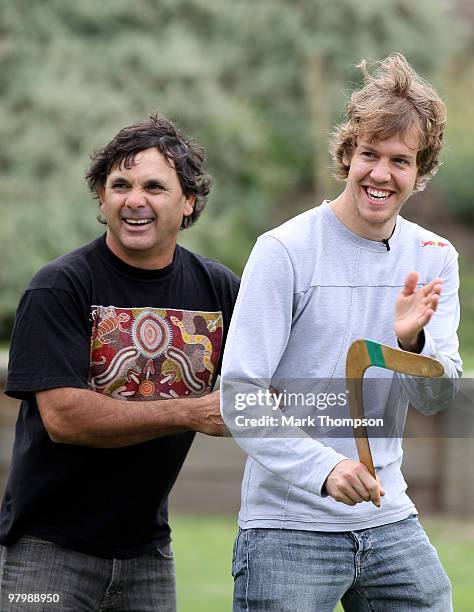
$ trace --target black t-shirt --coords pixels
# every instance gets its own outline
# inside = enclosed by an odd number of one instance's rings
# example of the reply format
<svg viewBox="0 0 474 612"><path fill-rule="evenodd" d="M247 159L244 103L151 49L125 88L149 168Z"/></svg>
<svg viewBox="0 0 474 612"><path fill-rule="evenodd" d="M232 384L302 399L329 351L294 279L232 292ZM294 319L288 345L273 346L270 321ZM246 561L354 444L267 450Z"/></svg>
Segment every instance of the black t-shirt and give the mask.
<svg viewBox="0 0 474 612"><path fill-rule="evenodd" d="M88 389L122 399L142 401L201 395L211 390L219 371L225 338L238 288L238 278L222 265L177 246L172 264L160 270L144 270L127 265L110 251L103 237L48 264L34 277L19 304L12 338L6 394L22 400L17 425L11 468L0 512L0 544L10 545L27 533L72 549L107 558L127 558L147 552L157 543L168 543L170 536L167 515L167 496L178 474L194 436L192 432L165 437L123 448L104 449L51 442L42 422L35 398L35 392L60 386Z"/></svg>

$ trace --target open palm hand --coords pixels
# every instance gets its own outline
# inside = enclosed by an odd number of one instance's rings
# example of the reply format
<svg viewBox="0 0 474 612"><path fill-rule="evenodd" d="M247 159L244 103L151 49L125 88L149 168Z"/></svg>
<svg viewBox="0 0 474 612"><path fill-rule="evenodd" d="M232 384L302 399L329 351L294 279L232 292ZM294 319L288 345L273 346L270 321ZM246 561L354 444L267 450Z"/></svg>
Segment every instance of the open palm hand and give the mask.
<svg viewBox="0 0 474 612"><path fill-rule="evenodd" d="M426 285L417 290L418 276L418 272L410 272L406 278L404 287L397 299L395 307L395 320L394 329L401 346L407 350L415 350L418 344L419 335L425 326L430 320L437 307L442 288L443 280L440 278L436 278Z"/></svg>

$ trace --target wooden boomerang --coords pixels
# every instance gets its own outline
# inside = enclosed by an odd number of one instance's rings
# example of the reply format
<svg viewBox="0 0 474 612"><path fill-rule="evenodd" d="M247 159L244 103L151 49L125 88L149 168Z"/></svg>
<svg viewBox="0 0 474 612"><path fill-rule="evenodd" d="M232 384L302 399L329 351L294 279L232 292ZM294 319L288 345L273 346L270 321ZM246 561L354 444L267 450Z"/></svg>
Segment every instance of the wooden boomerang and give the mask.
<svg viewBox="0 0 474 612"><path fill-rule="evenodd" d="M364 373L368 367L375 366L410 375L424 377L440 377L444 371L443 365L437 360L432 358L394 348L369 340L360 339L353 342L348 350L346 364L346 379L349 396L349 410L352 419L364 419L362 384ZM375 471L366 426L353 428L355 440L360 462L366 466L371 474L375 478Z"/></svg>

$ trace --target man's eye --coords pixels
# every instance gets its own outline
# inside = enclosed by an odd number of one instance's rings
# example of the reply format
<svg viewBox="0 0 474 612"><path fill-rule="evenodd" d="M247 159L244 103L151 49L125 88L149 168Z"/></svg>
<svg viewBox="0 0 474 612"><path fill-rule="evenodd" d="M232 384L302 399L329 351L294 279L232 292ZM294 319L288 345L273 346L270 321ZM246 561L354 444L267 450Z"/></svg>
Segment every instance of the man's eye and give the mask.
<svg viewBox="0 0 474 612"><path fill-rule="evenodd" d="M361 154L362 156L366 158L371 159L375 157L375 154L373 152L367 151L363 151Z"/></svg>
<svg viewBox="0 0 474 612"><path fill-rule="evenodd" d="M113 183L112 188L113 189L118 190L122 190L127 188L129 186L125 183L117 182L118 183Z"/></svg>
<svg viewBox="0 0 474 612"><path fill-rule="evenodd" d="M408 160L402 158L398 158L394 161L399 165L404 166L409 165L409 164Z"/></svg>

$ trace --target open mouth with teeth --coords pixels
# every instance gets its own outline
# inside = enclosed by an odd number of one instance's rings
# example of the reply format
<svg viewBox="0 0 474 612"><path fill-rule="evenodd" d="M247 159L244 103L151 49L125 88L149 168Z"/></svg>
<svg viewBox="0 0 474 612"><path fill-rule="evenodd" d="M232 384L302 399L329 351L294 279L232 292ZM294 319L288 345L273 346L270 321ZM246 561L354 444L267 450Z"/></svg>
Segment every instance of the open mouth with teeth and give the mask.
<svg viewBox="0 0 474 612"><path fill-rule="evenodd" d="M133 227L140 226L144 226L149 224L153 222L155 220L152 218L136 219L126 218L122 218L123 221L128 225Z"/></svg>
<svg viewBox="0 0 474 612"><path fill-rule="evenodd" d="M381 203L385 201L392 195L392 191L376 189L370 187L364 186L365 191L371 201Z"/></svg>

